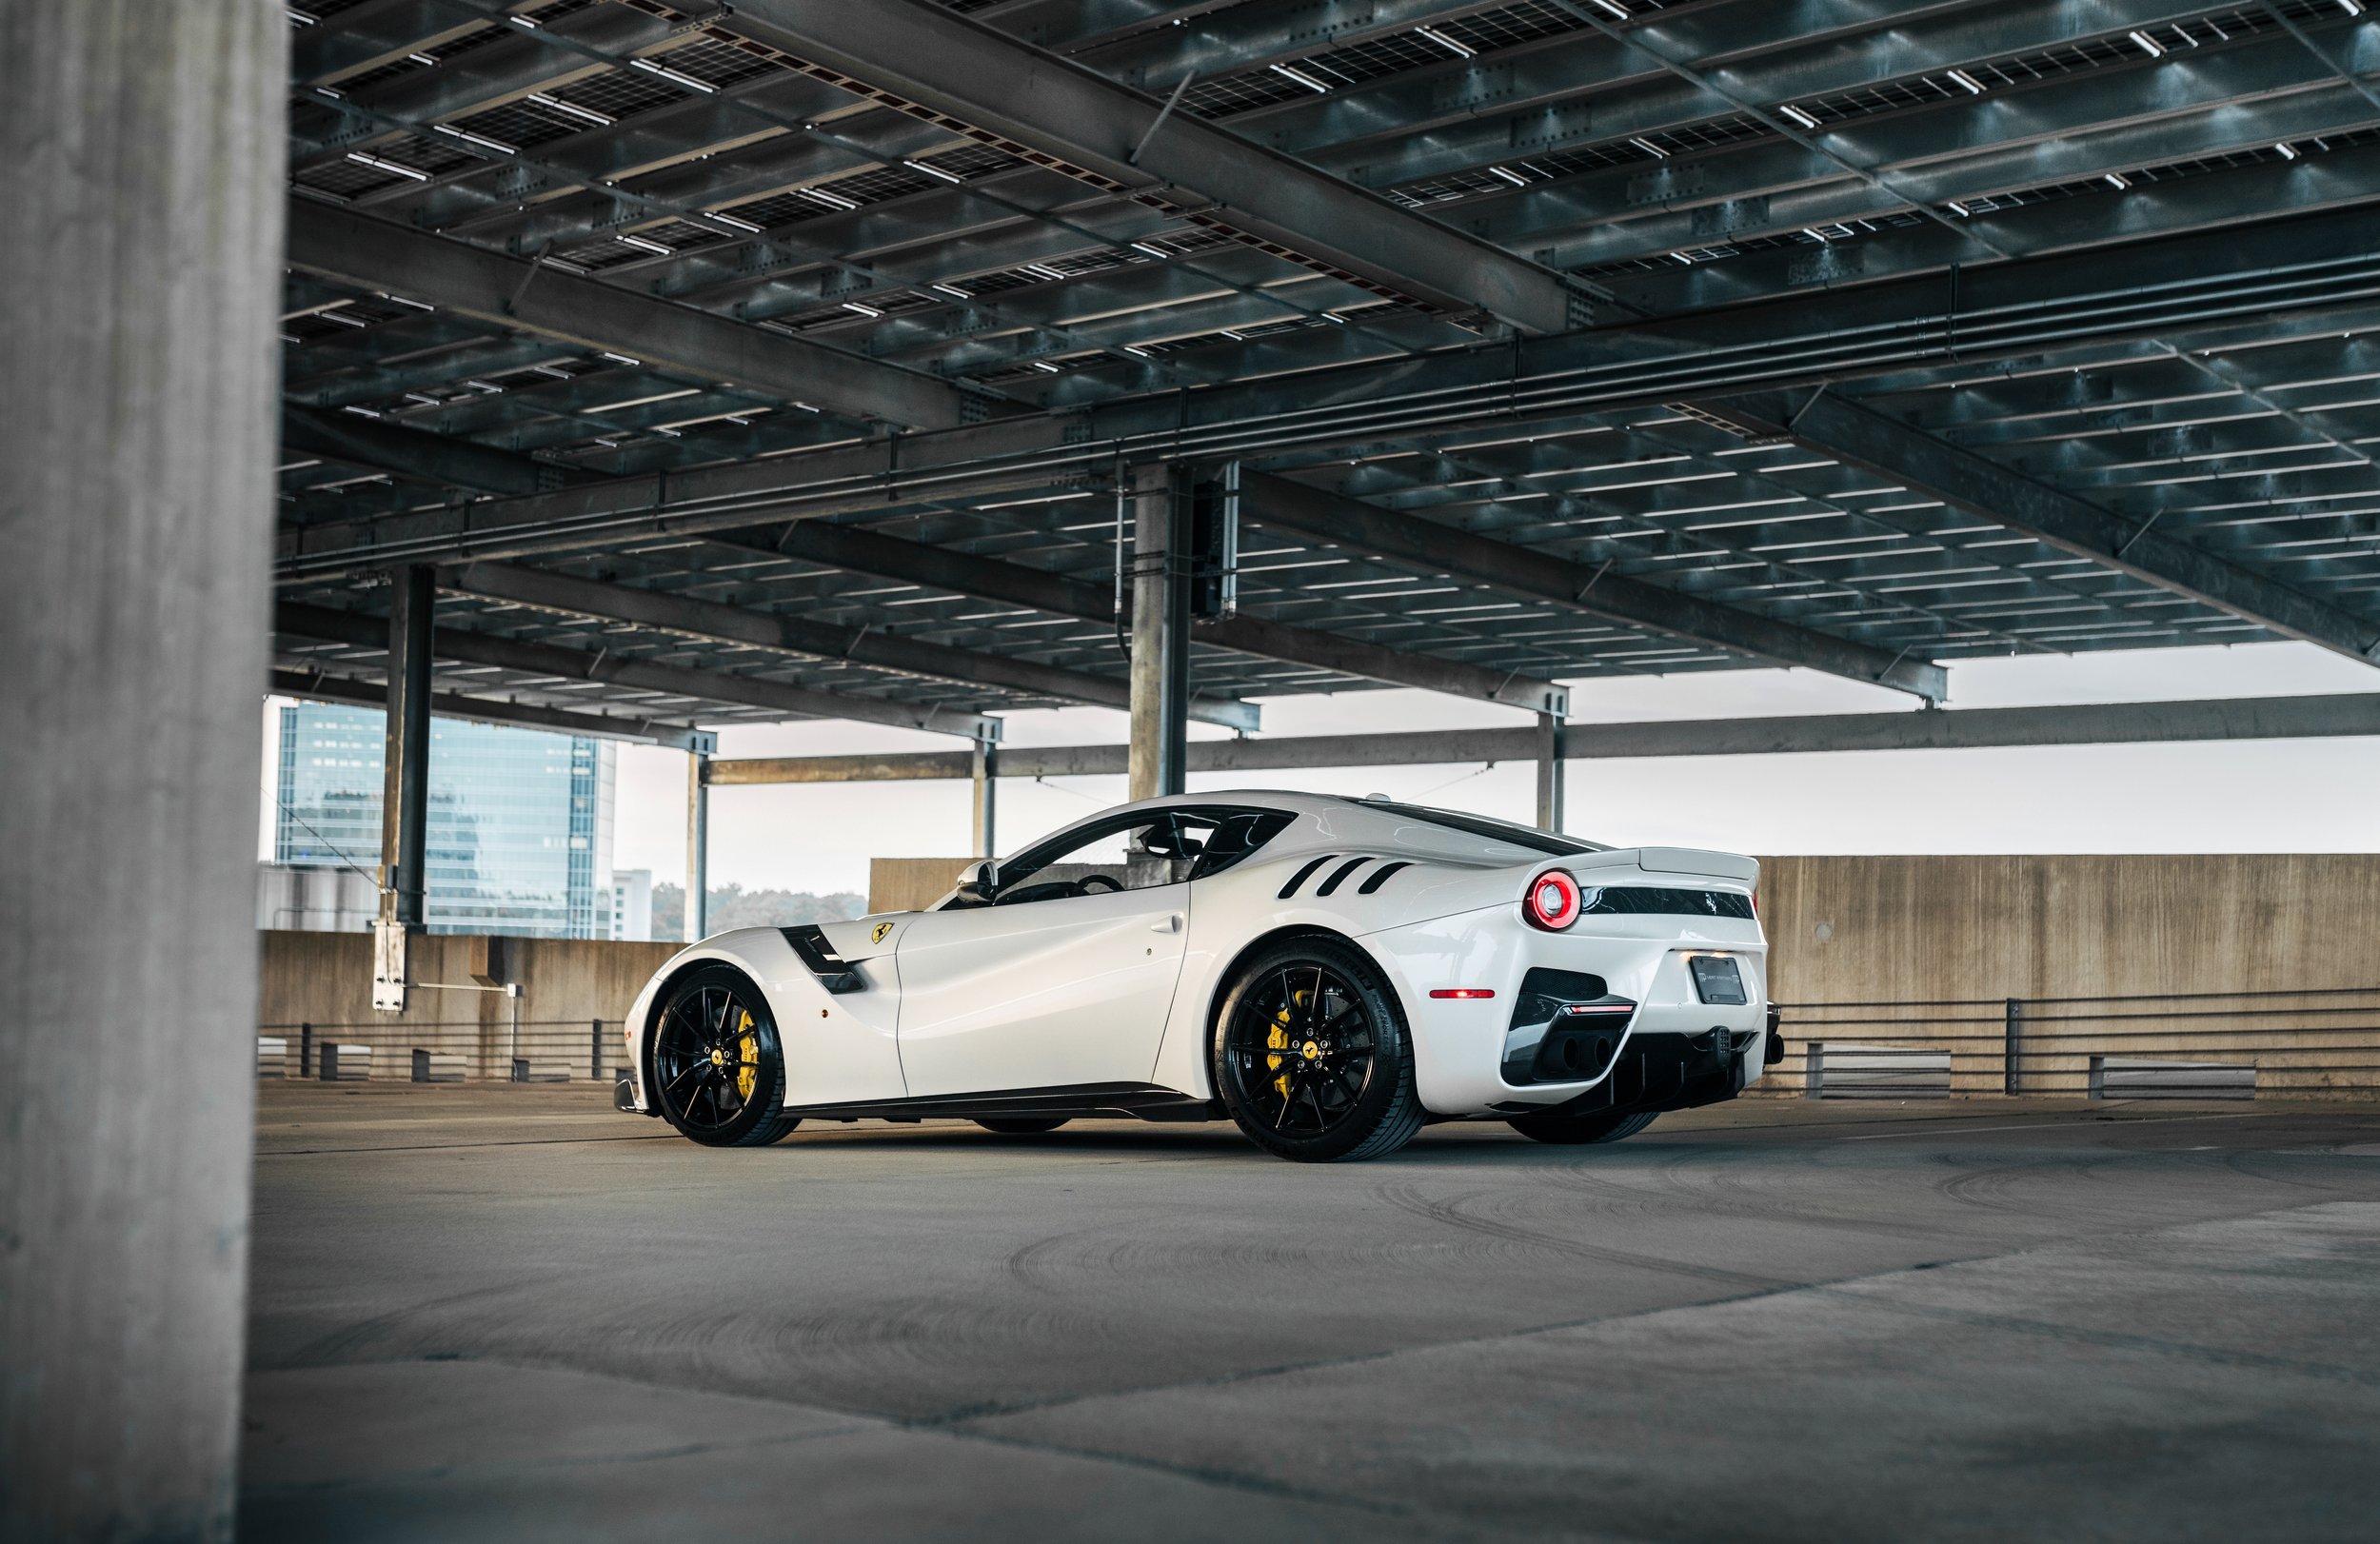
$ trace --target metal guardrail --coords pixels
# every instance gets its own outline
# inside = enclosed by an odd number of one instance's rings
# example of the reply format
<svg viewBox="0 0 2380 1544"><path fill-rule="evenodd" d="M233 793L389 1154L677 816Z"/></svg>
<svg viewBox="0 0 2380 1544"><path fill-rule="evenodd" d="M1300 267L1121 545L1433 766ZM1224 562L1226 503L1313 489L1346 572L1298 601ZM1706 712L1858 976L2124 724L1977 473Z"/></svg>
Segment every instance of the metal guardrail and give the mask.
<svg viewBox="0 0 2380 1544"><path fill-rule="evenodd" d="M2107 1099L2380 1098L2380 986L2311 990L1986 1000L1828 1002L1783 1005L1787 1058L1760 1086L1766 1092L1815 1098L1913 1099L1991 1095Z"/></svg>
<svg viewBox="0 0 2380 1544"><path fill-rule="evenodd" d="M262 1078L317 1079L327 1081L483 1081L556 1082L586 1079L608 1085L625 1062L619 1019L585 1019L561 1020L413 1022L373 1021L342 1023L310 1021L258 1025L258 1075Z"/></svg>

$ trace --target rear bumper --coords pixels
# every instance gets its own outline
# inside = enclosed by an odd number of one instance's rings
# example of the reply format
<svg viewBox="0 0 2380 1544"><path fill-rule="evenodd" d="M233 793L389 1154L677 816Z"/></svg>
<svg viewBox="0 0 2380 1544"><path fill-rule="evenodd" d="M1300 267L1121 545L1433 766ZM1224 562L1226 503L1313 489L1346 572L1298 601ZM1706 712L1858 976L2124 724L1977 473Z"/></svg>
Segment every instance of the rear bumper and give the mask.
<svg viewBox="0 0 2380 1544"><path fill-rule="evenodd" d="M1591 924L1554 935L1526 926L1512 905L1369 934L1359 940L1392 978L1412 1025L1418 1094L1431 1114L1451 1117L1519 1113L1576 1104L1577 1108L1676 1109L1735 1096L1774 1061L1765 970L1766 946L1755 920L1652 916L1588 919ZM1735 959L1743 1002L1707 1001L1691 964L1716 955ZM1434 990L1493 988L1494 998L1434 999ZM1726 1039L1726 1064L1696 1062L1692 1046L1714 1058L1715 1034ZM1543 1001L1549 977L1559 980L1561 1004Z"/></svg>

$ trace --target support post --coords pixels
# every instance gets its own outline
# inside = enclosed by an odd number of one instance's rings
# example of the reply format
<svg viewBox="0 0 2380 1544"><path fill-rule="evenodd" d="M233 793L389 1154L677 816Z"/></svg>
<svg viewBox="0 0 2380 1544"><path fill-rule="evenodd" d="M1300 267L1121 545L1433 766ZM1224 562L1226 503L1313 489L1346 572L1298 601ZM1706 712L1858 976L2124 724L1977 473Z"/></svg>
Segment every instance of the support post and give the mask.
<svg viewBox="0 0 2380 1544"><path fill-rule="evenodd" d="M1135 467L1131 478L1135 521L1130 683L1128 800L1137 801L1184 792L1188 687L1190 500L1184 469L1167 463Z"/></svg>
<svg viewBox="0 0 2380 1544"><path fill-rule="evenodd" d="M2003 1094L2013 1097L2020 1091L2020 1045L2022 1016L2022 1001L2013 998L2005 1000L2003 1061Z"/></svg>
<svg viewBox="0 0 2380 1544"><path fill-rule="evenodd" d="M408 981L408 937L423 930L426 918L426 856L433 615L435 600L434 569L416 564L392 573L387 662L387 695L385 714L383 826L373 1003L379 1011L403 1011Z"/></svg>
<svg viewBox="0 0 2380 1544"><path fill-rule="evenodd" d="M707 845L708 756L699 751L691 751L688 762L687 829L687 874L684 918L684 942L698 941L707 931Z"/></svg>
<svg viewBox="0 0 2380 1544"><path fill-rule="evenodd" d="M1825 1047L1821 1041L1813 1040L1805 1043L1804 1058L1804 1098L1813 1099L1823 1099L1824 1064Z"/></svg>
<svg viewBox="0 0 2380 1544"><path fill-rule="evenodd" d="M1541 712L1537 715L1538 736L1536 774L1536 824L1542 830L1558 834L1564 829L1566 720L1558 713Z"/></svg>
<svg viewBox="0 0 2380 1544"><path fill-rule="evenodd" d="M257 988L252 911L259 777L257 701L266 684L285 177L288 20L279 7L207 0L10 0L0 8L0 187L19 226L0 253L0 976L10 1002L0 1059L0 1539L225 1540L231 1538L252 1160Z"/></svg>
<svg viewBox="0 0 2380 1544"><path fill-rule="evenodd" d="M984 858L996 857L996 782L998 775L998 742L987 738L974 740L971 760L972 794L971 799L973 855Z"/></svg>

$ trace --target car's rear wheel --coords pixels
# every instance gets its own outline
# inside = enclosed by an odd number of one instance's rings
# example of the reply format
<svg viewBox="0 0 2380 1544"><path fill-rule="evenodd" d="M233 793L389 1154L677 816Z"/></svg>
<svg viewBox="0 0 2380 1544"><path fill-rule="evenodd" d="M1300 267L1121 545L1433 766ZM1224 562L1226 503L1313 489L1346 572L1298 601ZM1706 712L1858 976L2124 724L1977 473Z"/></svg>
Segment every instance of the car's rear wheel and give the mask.
<svg viewBox="0 0 2380 1544"><path fill-rule="evenodd" d="M786 1085L782 1046L764 997L742 972L724 964L706 964L687 974L673 984L657 1019L652 1051L652 1097L663 1117L684 1137L712 1146L758 1146L780 1139L800 1123L781 1113Z"/></svg>
<svg viewBox="0 0 2380 1544"><path fill-rule="evenodd" d="M1237 1124L1252 1139L1279 1157L1300 1161L1362 1160L1392 1153L1409 1141L1426 1118L1416 1091L1411 1039L1395 995L1362 953L1345 942L1319 937L1290 940L1249 960L1235 976L1219 1007L1212 1049L1216 1086Z"/></svg>
<svg viewBox="0 0 2380 1544"><path fill-rule="evenodd" d="M987 1131L1006 1135L1035 1135L1053 1131L1066 1124L1069 1118L980 1118L974 1122Z"/></svg>
<svg viewBox="0 0 2380 1544"><path fill-rule="evenodd" d="M1537 1141L1563 1146L1617 1141L1640 1132L1654 1122L1659 1113L1651 1111L1616 1112L1603 1111L1569 1114L1553 1111L1513 1118L1507 1122L1518 1133Z"/></svg>

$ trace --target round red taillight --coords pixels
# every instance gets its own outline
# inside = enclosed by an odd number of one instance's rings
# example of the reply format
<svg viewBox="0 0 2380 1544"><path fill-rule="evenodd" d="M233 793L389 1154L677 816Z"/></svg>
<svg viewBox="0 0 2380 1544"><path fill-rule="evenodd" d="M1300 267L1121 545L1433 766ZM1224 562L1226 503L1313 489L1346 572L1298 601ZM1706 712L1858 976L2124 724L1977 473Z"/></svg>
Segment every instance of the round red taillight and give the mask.
<svg viewBox="0 0 2380 1544"><path fill-rule="evenodd" d="M1524 917L1536 927L1551 931L1565 929L1581 914L1581 898L1578 883L1567 871L1554 869L1543 872L1532 880L1523 901Z"/></svg>

